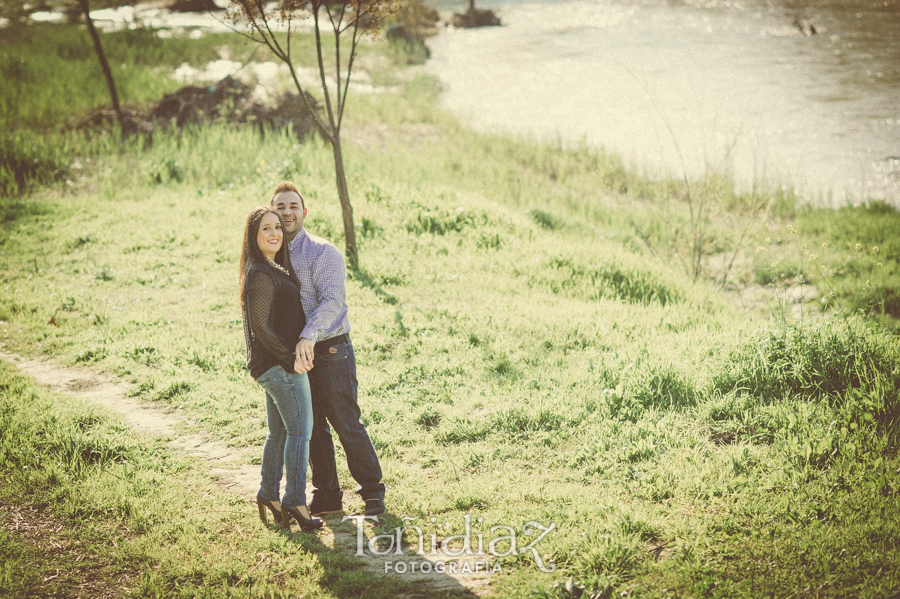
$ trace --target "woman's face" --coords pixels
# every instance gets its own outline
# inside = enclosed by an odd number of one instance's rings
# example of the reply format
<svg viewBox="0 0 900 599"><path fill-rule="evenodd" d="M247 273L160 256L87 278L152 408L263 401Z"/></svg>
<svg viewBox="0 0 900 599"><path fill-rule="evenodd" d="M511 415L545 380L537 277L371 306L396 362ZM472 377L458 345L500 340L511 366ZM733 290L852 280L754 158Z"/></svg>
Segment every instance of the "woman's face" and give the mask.
<svg viewBox="0 0 900 599"><path fill-rule="evenodd" d="M276 254L281 247L283 242L283 231L277 214L270 212L264 215L261 220L257 236L257 242L259 248L267 259L274 260Z"/></svg>

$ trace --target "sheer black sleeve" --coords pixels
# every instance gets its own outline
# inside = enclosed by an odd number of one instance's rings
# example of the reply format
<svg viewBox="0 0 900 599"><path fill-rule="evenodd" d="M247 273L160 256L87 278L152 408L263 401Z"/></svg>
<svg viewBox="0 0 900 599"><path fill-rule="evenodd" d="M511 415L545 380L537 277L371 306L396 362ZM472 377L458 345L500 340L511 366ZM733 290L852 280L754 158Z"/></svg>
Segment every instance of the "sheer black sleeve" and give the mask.
<svg viewBox="0 0 900 599"><path fill-rule="evenodd" d="M247 284L246 309L249 317L251 333L265 350L273 356L284 368L289 373L294 372L295 348L287 345L278 335L275 326L275 307L276 287L271 274L259 272L251 272Z"/></svg>

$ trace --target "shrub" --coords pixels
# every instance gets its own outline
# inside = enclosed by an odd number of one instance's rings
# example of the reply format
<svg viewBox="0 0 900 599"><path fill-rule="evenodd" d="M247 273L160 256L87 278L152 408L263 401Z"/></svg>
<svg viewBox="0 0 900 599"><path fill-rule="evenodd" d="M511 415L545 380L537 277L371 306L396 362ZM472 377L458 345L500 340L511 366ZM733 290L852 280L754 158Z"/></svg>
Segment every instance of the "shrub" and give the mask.
<svg viewBox="0 0 900 599"><path fill-rule="evenodd" d="M880 430L897 436L896 425L900 420L900 351L891 339L878 335L860 325L825 323L813 327L790 324L782 328L743 342L732 351L724 368L713 377L713 388L722 393L743 392L770 403L785 399L822 400L851 412L846 416L851 420L864 418L867 413Z"/></svg>

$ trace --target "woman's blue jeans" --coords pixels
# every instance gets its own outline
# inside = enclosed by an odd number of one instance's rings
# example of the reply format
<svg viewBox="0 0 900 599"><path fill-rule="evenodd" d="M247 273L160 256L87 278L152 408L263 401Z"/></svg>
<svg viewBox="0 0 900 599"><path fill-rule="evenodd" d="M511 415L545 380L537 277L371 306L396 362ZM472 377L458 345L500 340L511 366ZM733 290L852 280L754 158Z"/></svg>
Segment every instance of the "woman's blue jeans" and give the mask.
<svg viewBox="0 0 900 599"><path fill-rule="evenodd" d="M275 365L256 380L266 392L266 408L268 427L268 434L263 451L261 472L262 480L258 496L271 501L280 501L289 505L306 505L306 481L309 456L309 443L313 427L313 416L310 389L307 374L288 373L281 365ZM279 491L283 470L286 470L286 483L284 496L280 498Z"/></svg>

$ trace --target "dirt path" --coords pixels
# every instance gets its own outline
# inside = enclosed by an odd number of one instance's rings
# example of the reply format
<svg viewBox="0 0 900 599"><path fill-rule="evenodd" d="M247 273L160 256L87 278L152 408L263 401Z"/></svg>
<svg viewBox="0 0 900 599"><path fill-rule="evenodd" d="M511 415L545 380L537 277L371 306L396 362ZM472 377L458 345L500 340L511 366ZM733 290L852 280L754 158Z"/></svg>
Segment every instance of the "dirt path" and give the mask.
<svg viewBox="0 0 900 599"><path fill-rule="evenodd" d="M128 396L128 385L109 375L99 373L88 368L60 366L45 358L33 359L10 353L0 346L0 358L13 364L22 372L53 391L82 399L103 406L116 413L138 433L165 438L169 446L208 466L216 481L225 489L245 497L249 503L254 502L259 484L259 466L247 464L237 451L216 440L210 440L199 434L187 433L179 430L180 419L177 414ZM365 547L361 558L374 574L397 576L416 585L416 591L405 597L427 597L434 593L456 592L463 597L475 597L490 594L490 575L484 571L490 567L484 560L470 558L468 564L443 554L421 556L408 554L404 557L374 555ZM326 518L326 527L317 534L325 545L353 554L357 553L357 524L353 521L342 522L339 516ZM372 537L371 525L367 523L364 528L367 537ZM400 562L404 562L405 573L395 573ZM425 568L428 572L421 573L422 565L428 562ZM254 512L256 503L246 508Z"/></svg>

